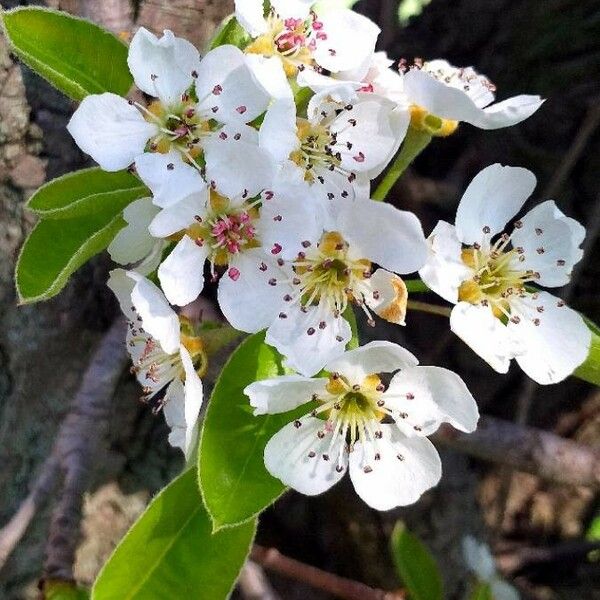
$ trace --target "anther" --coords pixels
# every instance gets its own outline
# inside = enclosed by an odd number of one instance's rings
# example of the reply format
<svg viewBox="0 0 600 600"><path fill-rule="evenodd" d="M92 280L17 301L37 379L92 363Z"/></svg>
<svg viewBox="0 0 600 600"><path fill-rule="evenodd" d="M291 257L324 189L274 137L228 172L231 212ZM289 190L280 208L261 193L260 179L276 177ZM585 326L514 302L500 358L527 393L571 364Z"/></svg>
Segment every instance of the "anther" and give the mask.
<svg viewBox="0 0 600 600"><path fill-rule="evenodd" d="M314 334L316 330L314 328L310 327L311 328L308 328L306 333L310 336L314 335Z"/></svg>
<svg viewBox="0 0 600 600"><path fill-rule="evenodd" d="M277 284L277 280L274 278L272 278L268 280L268 284L271 286L276 286Z"/></svg>

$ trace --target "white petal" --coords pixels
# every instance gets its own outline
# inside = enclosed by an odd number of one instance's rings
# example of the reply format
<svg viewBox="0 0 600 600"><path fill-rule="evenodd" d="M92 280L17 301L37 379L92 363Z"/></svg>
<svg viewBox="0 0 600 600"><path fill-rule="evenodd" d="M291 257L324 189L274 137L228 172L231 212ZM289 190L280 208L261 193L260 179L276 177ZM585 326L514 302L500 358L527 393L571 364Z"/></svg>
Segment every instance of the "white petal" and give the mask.
<svg viewBox="0 0 600 600"><path fill-rule="evenodd" d="M269 326L277 316L284 304L283 297L289 288L280 281L288 279L288 275L279 268L273 257L265 254L262 249L258 248L242 252L232 260L228 272L224 274L219 283L218 294L219 305L225 317L235 329L252 333L262 330ZM269 281L276 284L270 286Z"/></svg>
<svg viewBox="0 0 600 600"><path fill-rule="evenodd" d="M535 297L530 295L511 308L521 318L519 323L509 322L507 329L512 339L524 346L524 352L516 357L518 363L528 376L541 384L557 383L570 375L587 358L591 342L591 333L580 314L562 303L559 299L546 292L541 292Z"/></svg>
<svg viewBox="0 0 600 600"><path fill-rule="evenodd" d="M300 147L300 142L297 135L296 118L296 107L293 99L289 100L278 100L273 103L266 113L259 134L259 143L261 147L267 150L278 164L282 164L289 158L290 154Z"/></svg>
<svg viewBox="0 0 600 600"><path fill-rule="evenodd" d="M292 307L283 309L286 318L276 318L267 331L266 343L274 346L282 354L286 357L286 365L306 376L311 376L317 373L330 361L344 353L346 343L351 339L352 334L350 326L342 316L334 317L329 308L323 305L307 307L306 312L302 312L296 304Z"/></svg>
<svg viewBox="0 0 600 600"><path fill-rule="evenodd" d="M364 297L366 305L379 316L394 324L405 325L405 319L407 304L408 293L405 283L399 276L384 269L377 269L368 280L364 281L364 285L367 290Z"/></svg>
<svg viewBox="0 0 600 600"><path fill-rule="evenodd" d="M180 349L181 358L185 373L185 396L184 415L186 428L184 452L187 460L192 454L198 438L198 421L200 410L203 400L203 387L202 382L195 369L190 355L187 349L181 344Z"/></svg>
<svg viewBox="0 0 600 600"><path fill-rule="evenodd" d="M204 278L203 274L204 264L208 254L208 249L204 246L199 246L188 236L184 235L167 258L163 261L158 270L158 277L165 294L172 304L182 306L190 303L198 297L204 286Z"/></svg>
<svg viewBox="0 0 600 600"><path fill-rule="evenodd" d="M283 66L282 60L278 57L268 57L257 54L246 54L246 61L258 81L261 85L273 99L293 99L293 92Z"/></svg>
<svg viewBox="0 0 600 600"><path fill-rule="evenodd" d="M323 31L328 39L318 41L314 56L317 63L322 67L334 73L351 70L365 63L366 59L374 52L380 30L378 26L366 17L350 10L344 9L329 12L320 19L323 24Z"/></svg>
<svg viewBox="0 0 600 600"><path fill-rule="evenodd" d="M506 582L498 578L496 578L491 581L491 587L492 595L494 600L520 600L521 597L519 593L513 586Z"/></svg>
<svg viewBox="0 0 600 600"><path fill-rule="evenodd" d="M509 367L510 359L516 355L505 325L493 315L491 308L478 305L474 305L464 302L459 302L452 310L450 321L451 330L468 345L495 370L500 373L506 373Z"/></svg>
<svg viewBox="0 0 600 600"><path fill-rule="evenodd" d="M266 90L261 86L246 62L244 54L237 48L231 45L224 45L210 51L201 62L196 81L196 88L199 101L199 109L221 123L247 123L253 120L266 110L270 97Z"/></svg>
<svg viewBox="0 0 600 600"><path fill-rule="evenodd" d="M287 412L311 401L313 394L323 394L328 380L323 378L319 379L311 379L297 375L290 375L254 382L244 389L244 393L248 396L255 415L274 414Z"/></svg>
<svg viewBox="0 0 600 600"><path fill-rule="evenodd" d="M315 3L314 0L272 0L271 3L276 12L282 19L293 18L305 20L309 17L310 10L313 4Z"/></svg>
<svg viewBox="0 0 600 600"><path fill-rule="evenodd" d="M465 562L470 571L477 575L478 578L484 581L489 581L496 575L496 568L494 559L488 546L482 542L478 542L473 536L468 535L463 538L462 543L463 554Z"/></svg>
<svg viewBox="0 0 600 600"><path fill-rule="evenodd" d="M419 275L427 286L447 301L456 304L458 300L458 290L462 282L468 278L471 272L469 268L461 260L462 245L457 235L455 226L440 220L428 238L429 248L429 255L426 265L419 270Z"/></svg>
<svg viewBox="0 0 600 600"><path fill-rule="evenodd" d="M525 251L522 255L526 259L519 265L523 269L529 269L540 274L540 278L535 282L542 286L555 287L566 285L570 279L570 274L574 265L583 257L583 251L580 247L585 237L585 228L575 220L566 216L561 212L553 201L547 201L538 205L524 216L520 221L522 225L514 231L511 240L513 247L521 247Z"/></svg>
<svg viewBox="0 0 600 600"><path fill-rule="evenodd" d="M536 186L536 179L533 173L524 168L504 166L495 163L479 172L472 181L463 195L458 208L456 218L457 237L465 244L471 244L481 241L485 236L482 228L489 227L489 235L493 235L502 231L507 223L521 208Z"/></svg>
<svg viewBox="0 0 600 600"><path fill-rule="evenodd" d="M382 437L374 442L363 442L355 444L354 451L350 453L350 477L359 496L369 505L378 510L389 510L398 506L405 506L416 502L424 492L437 484L441 476L441 461L433 444L427 438L415 437L406 439L394 425L381 425ZM375 460L375 454L379 454L379 459Z"/></svg>
<svg viewBox="0 0 600 600"><path fill-rule="evenodd" d="M153 220L149 227L150 234L158 238L165 238L185 229L195 222L195 216L199 216L203 217L206 213L206 207L209 195L208 188L205 187L201 192L190 195L172 206L163 209Z"/></svg>
<svg viewBox="0 0 600 600"><path fill-rule="evenodd" d="M165 353L172 354L176 352L179 347L180 337L180 326L178 317L159 288L147 279L140 276L136 273L129 271L128 276L137 280L131 295L132 304L141 318L144 330L159 342Z"/></svg>
<svg viewBox="0 0 600 600"><path fill-rule="evenodd" d="M153 205L151 198L142 198L131 203L124 209L123 216L128 225L120 230L108 247L108 251L113 261L123 265L135 263L144 259L153 251L157 240L150 235L148 227L160 209Z"/></svg>
<svg viewBox="0 0 600 600"><path fill-rule="evenodd" d="M468 94L461 90L437 80L425 71L414 69L404 75L404 90L410 102L424 108L433 115L443 118L467 122L484 129L494 129L513 125L527 118L537 110L543 102L538 96L518 96L491 106L485 109L478 107L476 103Z"/></svg>
<svg viewBox="0 0 600 600"><path fill-rule="evenodd" d="M83 152L89 154L105 171L115 171L126 168L133 163L138 156L142 154L149 139L158 132L157 126L146 121L138 110L125 99L112 93L99 94L85 97L70 120L67 129Z"/></svg>
<svg viewBox="0 0 600 600"><path fill-rule="evenodd" d="M418 270L426 262L428 249L420 222L414 214L406 211L401 211L386 203L369 200L351 202L340 202L339 223L339 231L350 245L351 252L358 258L366 258L388 270L399 273L410 273Z"/></svg>
<svg viewBox="0 0 600 600"><path fill-rule="evenodd" d="M184 386L180 378L175 378L167 389L164 400L163 413L167 424L171 431L168 438L170 445L180 449L185 453L186 445L185 401L185 393Z"/></svg>
<svg viewBox="0 0 600 600"><path fill-rule="evenodd" d="M109 288L115 295L119 303L121 310L130 323L135 321L137 317L137 313L132 305L131 295L136 282L135 280L128 276L128 272L123 269L115 269L110 272L107 284Z"/></svg>
<svg viewBox="0 0 600 600"><path fill-rule="evenodd" d="M262 0L235 0L235 17L241 25L251 36L255 37L266 32L268 28L267 22L264 17L264 6Z"/></svg>
<svg viewBox="0 0 600 600"><path fill-rule="evenodd" d="M338 435L331 446L331 433L320 439L317 434L324 429L325 422L317 418L306 417L299 420L300 426L290 423L273 436L266 445L264 455L265 465L268 471L288 486L306 495L317 495L327 490L342 478L347 467L347 455L342 448L345 441ZM328 460L323 459L323 455L327 456Z"/></svg>
<svg viewBox="0 0 600 600"><path fill-rule="evenodd" d="M180 153L175 151L171 151L167 154L155 153L145 153L136 159L136 170L141 179L152 191L154 204L160 207L169 207L192 194L204 191L207 186L197 169L182 161Z"/></svg>
<svg viewBox="0 0 600 600"><path fill-rule="evenodd" d="M254 144L246 142L242 139L237 140L232 135L224 140L215 135L211 140L205 143L206 172L208 181L215 183L216 188L219 193L229 198L244 195L250 197L257 196L263 189L269 189L275 176L275 164L273 159L267 151Z"/></svg>
<svg viewBox="0 0 600 600"><path fill-rule="evenodd" d="M475 430L479 417L477 404L461 378L455 373L443 368L428 366L416 366L402 371L394 376L383 396L387 407L395 411L394 417L399 428L408 436L418 435L423 436L431 435L446 421L458 430L470 433Z"/></svg>
<svg viewBox="0 0 600 600"><path fill-rule="evenodd" d="M373 374L394 372L400 369L406 369L414 367L418 364L417 358L407 350L397 344L381 340L370 342L353 350L346 352L340 357L327 363L326 370L331 373L337 372L354 383L361 384L364 378Z"/></svg>
<svg viewBox="0 0 600 600"><path fill-rule="evenodd" d="M192 85L193 79L192 73L198 70L200 61L199 52L191 43L184 39L176 37L171 31L165 30L163 35L160 39L143 27L136 32L129 47L128 64L136 85L141 90L150 96L157 97L167 106L181 102L181 95Z"/></svg>

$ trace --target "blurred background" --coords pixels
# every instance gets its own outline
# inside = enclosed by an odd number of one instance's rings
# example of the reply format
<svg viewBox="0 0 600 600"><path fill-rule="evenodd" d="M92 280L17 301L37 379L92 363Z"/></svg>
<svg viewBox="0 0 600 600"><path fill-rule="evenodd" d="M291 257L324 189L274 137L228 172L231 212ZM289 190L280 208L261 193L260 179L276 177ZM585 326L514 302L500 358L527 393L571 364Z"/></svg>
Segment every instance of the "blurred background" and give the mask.
<svg viewBox="0 0 600 600"><path fill-rule="evenodd" d="M353 7L376 21L382 29L379 47L393 58L444 58L458 66L472 65L497 84L499 99L522 93L540 94L548 100L534 116L516 127L487 133L463 124L454 136L434 141L395 187L390 201L420 216L427 235L439 218L452 221L461 192L480 169L494 162L530 168L539 181L532 202L550 198L588 228L585 257L563 297L596 322L600 322L600 65L600 4L599 0L430 0L361 0ZM443 449L444 477L416 506L384 513L373 512L356 497L347 478L326 495L311 499L289 492L262 517L257 541L305 562L390 591L400 586L387 546L392 527L399 518L428 546L442 569L447 599L464 598L469 578L460 547L463 535L470 534L490 544L502 573L527 599L600 599L600 556L588 556L585 541L600 540L600 508L597 488L562 485ZM14 63L0 34L0 465L0 528L15 513L46 458L93 351L117 314L117 305L104 285L111 265L105 254L83 267L58 297L41 305L17 307L12 275L19 248L34 219L22 209L24 200L46 180L89 165L64 128L75 106L26 68ZM143 509L147 500L182 468L182 458L168 446L165 422L136 400L141 392L131 376L124 372L111 406L84 511L74 576L89 584L117 541ZM483 413L550 432L600 448L600 391L574 378L552 387L535 386L516 368L500 377L449 332L446 318L412 313L406 327L362 327L363 339L387 338L405 345L426 364L436 364L456 370L465 378ZM90 18L121 34L143 25L157 32L168 27L203 48L215 28L232 9L233 2L218 0L52 0L45 4ZM37 513L22 540L0 571L0 599L36 598L36 582L42 570L52 503L48 501ZM269 574L271 584L282 599L326 599L330 596L298 583ZM31 3L2 1L4 9Z"/></svg>

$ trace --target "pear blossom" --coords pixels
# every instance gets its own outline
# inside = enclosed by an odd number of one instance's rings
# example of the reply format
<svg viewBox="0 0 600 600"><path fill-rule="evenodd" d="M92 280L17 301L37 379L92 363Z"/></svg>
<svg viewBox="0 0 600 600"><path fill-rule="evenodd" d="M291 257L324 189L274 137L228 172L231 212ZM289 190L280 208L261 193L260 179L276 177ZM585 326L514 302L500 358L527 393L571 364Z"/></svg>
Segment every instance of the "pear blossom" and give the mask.
<svg viewBox="0 0 600 600"><path fill-rule="evenodd" d="M257 415L283 413L306 404L307 414L285 426L269 440L263 453L266 469L285 484L304 494L315 495L324 492L341 479L348 469L357 494L374 509L385 510L414 503L427 490L436 485L441 476L441 463L438 453L426 436L432 435L444 421L464 432L474 432L479 417L476 403L461 378L453 372L438 367L418 366L418 360L401 346L385 341L376 341L344 354L326 364L324 377L308 378L297 375L287 375L252 383L244 389ZM381 378L381 374L393 374L387 386Z"/></svg>
<svg viewBox="0 0 600 600"><path fill-rule="evenodd" d="M154 284L136 272L118 269L111 272L108 285L115 294L128 321L126 345L133 362L132 371L143 387L143 402L150 402L160 393L165 392L155 410L163 410L167 424L172 429L168 440L172 446L180 448L188 459L194 449L198 435L198 419L203 397L203 386L200 378L206 370L206 356L201 338L194 335L172 309L162 293Z"/></svg>
<svg viewBox="0 0 600 600"><path fill-rule="evenodd" d="M502 579L498 574L494 559L488 546L484 543L478 541L469 534L462 539L462 547L464 560L466 565L472 573L476 575L478 581L489 584L492 596L494 600L519 600L520 595L514 587Z"/></svg>
<svg viewBox="0 0 600 600"><path fill-rule="evenodd" d="M236 18L253 39L244 50L256 75L275 97L291 97L290 86L282 86L281 81L295 77L308 67L334 74L354 75L360 79L368 69L369 60L374 51L380 28L367 18L348 9L331 10L319 16L312 10L313 0L272 0L270 12L265 16L262 0L235 0Z"/></svg>
<svg viewBox="0 0 600 600"><path fill-rule="evenodd" d="M128 167L147 152L167 153L172 150L176 152L178 161L182 160L199 169L198 158L206 163L202 170L208 181L218 181L222 179L224 164L228 164L228 175L235 179L239 191L252 186L246 180L255 181L254 171L259 171L268 177L268 156L256 146L256 140L247 124L264 112L271 98L253 75L242 52L234 46L226 45L212 50L202 60L194 45L166 30L160 39L141 27L133 37L129 50L128 64L136 85L141 91L154 99L146 106L110 93L89 96L84 99L70 120L68 129L78 145L107 171L115 171Z"/></svg>
<svg viewBox="0 0 600 600"><path fill-rule="evenodd" d="M224 315L235 328L249 333L267 328L266 341L286 357L287 365L305 375L317 373L326 363L344 352L346 343L351 339L351 327L343 315L349 304L356 304L366 312L370 323L374 325L373 313L395 324L404 324L407 294L406 286L397 273L410 273L420 268L427 259L427 245L420 223L415 215L372 200L332 201L328 210L311 210L311 219L286 212L288 205L308 205L307 198L293 203L284 199L277 203L265 201L261 210L263 243L272 245L268 255L248 256L237 277L223 278L219 290L219 302ZM377 263L381 268L373 270L373 263Z"/></svg>
<svg viewBox="0 0 600 600"><path fill-rule="evenodd" d="M543 103L543 99L536 95L519 95L494 104L496 88L487 77L476 72L472 67L458 68L441 59L424 62L418 58L410 67L402 60L400 66L403 76L404 93L407 101L412 107L412 126L423 130L433 135L442 136L451 134L458 126L458 122L463 121L482 129L496 129L514 125L526 119L538 110Z"/></svg>
<svg viewBox="0 0 600 600"><path fill-rule="evenodd" d="M266 114L259 133L259 145L270 153L280 169L294 172L311 186L311 192L324 200L330 200L342 198L352 200L358 197L368 197L371 180L381 173L396 153L406 133L411 117L407 110L398 110L396 103L374 94L362 94L346 87L334 87L316 95L310 101L306 118L298 118L293 100L280 99L274 102Z"/></svg>
<svg viewBox="0 0 600 600"><path fill-rule="evenodd" d="M551 200L542 202L516 222L512 234L502 233L507 223L521 208L536 186L535 176L526 169L495 164L480 172L467 188L458 207L455 226L441 220L429 237L430 257L419 273L424 282L435 292L454 305L450 319L451 329L498 372L507 373L512 357L530 377L541 384L557 383L571 374L587 357L591 341L591 334L582 317L558 298L533 286L559 287L568 284L573 267L582 257L580 246L585 236L585 230L577 221L564 215Z"/></svg>

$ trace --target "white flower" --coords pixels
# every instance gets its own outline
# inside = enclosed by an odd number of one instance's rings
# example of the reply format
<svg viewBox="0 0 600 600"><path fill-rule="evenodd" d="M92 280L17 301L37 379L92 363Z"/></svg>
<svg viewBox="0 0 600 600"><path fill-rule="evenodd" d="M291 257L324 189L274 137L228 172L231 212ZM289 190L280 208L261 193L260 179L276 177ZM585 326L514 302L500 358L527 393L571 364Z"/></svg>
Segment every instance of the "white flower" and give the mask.
<svg viewBox="0 0 600 600"><path fill-rule="evenodd" d="M268 326L266 341L287 357L287 365L308 376L318 372L326 363L342 353L351 336L350 326L342 314L351 302L364 309L372 323L371 311L393 323L404 324L407 293L405 284L396 273L410 273L421 267L427 258L427 245L418 219L411 213L398 210L390 205L369 200L330 202L329 211L312 209L310 219L298 212L300 206L308 206L307 198L294 201L284 196L265 201L261 211L261 234L264 246L271 247L270 256L249 256L239 268L239 277L222 279L219 291L219 304L229 322L237 329L249 332L259 331ZM383 267L373 272L372 262ZM296 208L295 212L289 212L290 205Z"/></svg>
<svg viewBox="0 0 600 600"><path fill-rule="evenodd" d="M447 135L453 132L461 120L483 129L495 129L514 125L524 120L536 112L543 102L539 96L521 95L493 104L495 87L486 77L477 73L472 67L458 68L451 65L445 60L439 59L427 62L417 61L410 69L401 63L404 74L404 90L407 100L413 107L413 126L421 128L435 135Z"/></svg>
<svg viewBox="0 0 600 600"><path fill-rule="evenodd" d="M264 16L262 0L236 0L236 18L254 39L244 50L251 58L251 64L257 76L269 89L274 97L289 96L289 90L279 84L270 87L267 82L268 77L280 82L287 77L292 78L308 67L335 74L356 74L360 79L367 70L370 58L374 51L380 29L369 19L348 9L332 10L319 17L310 10L314 2L302 0L276 0L271 3L272 8L268 16ZM277 70L281 73L275 77L273 73Z"/></svg>
<svg viewBox="0 0 600 600"><path fill-rule="evenodd" d="M203 397L203 389L200 377L206 369L206 357L201 338L181 332L180 320L157 287L147 279L135 272L118 269L111 272L108 285L115 294L129 323L127 335L127 348L133 362L133 370L144 391L143 401L149 401L164 389L164 395L156 409L163 409L167 423L171 429L169 440L172 446L181 448L188 459L197 441L198 431L198 419Z"/></svg>
<svg viewBox="0 0 600 600"><path fill-rule="evenodd" d="M475 429L479 416L476 403L459 376L450 371L435 367L419 367L417 359L405 349L389 342L377 341L346 353L325 366L327 378L311 379L294 375L254 382L245 389L256 415L283 413L313 401L307 408L307 415L287 425L272 437L265 448L264 459L268 471L287 485L304 494L313 495L324 492L341 479L348 468L354 487L361 498L374 509L385 510L413 503L428 489L437 484L441 475L441 463L437 452L426 436L435 432L443 422L448 422L461 431L470 432ZM383 373L395 373L386 389L379 376Z"/></svg>
<svg viewBox="0 0 600 600"><path fill-rule="evenodd" d="M276 100L266 114L259 135L260 146L268 151L282 169L296 171L311 187L311 193L316 193L323 200L341 198L352 200L356 197L368 197L370 181L381 173L395 154L406 133L410 119L409 111L399 110L394 103L374 94L359 94L347 87L334 87L314 96L309 103L307 119L297 117L295 103L291 100Z"/></svg>
<svg viewBox="0 0 600 600"><path fill-rule="evenodd" d="M458 208L455 225L440 221L430 236L430 259L419 272L425 283L446 300L455 304L450 321L451 329L498 372L507 373L511 359L515 358L523 370L538 383L547 384L558 382L570 375L587 357L592 335L580 315L557 298L544 291L536 291L531 284L557 288L568 283L572 268L582 257L580 246L585 236L585 229L575 220L564 215L551 200L541 203L515 223L513 233L500 235L507 223L521 208L536 186L535 176L529 170L495 164L480 172L465 191Z"/></svg>
<svg viewBox="0 0 600 600"><path fill-rule="evenodd" d="M164 153L174 149L180 158L197 167L195 159L203 154L206 165L207 180L221 180L224 162L229 163L227 175L234 179L240 191L247 187L243 180L254 167L268 160L268 156L256 147L256 138L246 132L246 125L266 110L270 98L252 73L242 52L233 46L227 45L214 49L201 60L193 45L168 31L159 39L144 28L139 28L129 47L128 63L138 88L155 99L148 107L110 93L87 96L71 118L68 129L81 149L92 156L104 170L113 171L128 167L147 151ZM236 140L236 134L245 133L244 140Z"/></svg>
<svg viewBox="0 0 600 600"><path fill-rule="evenodd" d="M474 573L479 581L489 584L492 594L493 600L519 600L520 596L517 590L512 586L500 578L497 572L494 559L488 546L484 542L479 542L470 535L463 537L462 544L463 554L465 562L470 571Z"/></svg>

